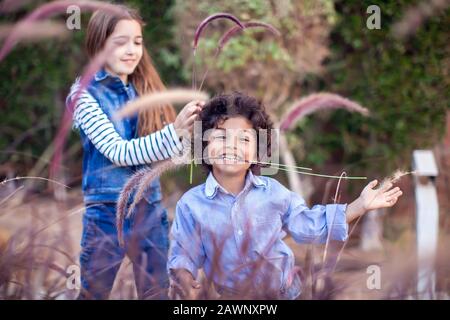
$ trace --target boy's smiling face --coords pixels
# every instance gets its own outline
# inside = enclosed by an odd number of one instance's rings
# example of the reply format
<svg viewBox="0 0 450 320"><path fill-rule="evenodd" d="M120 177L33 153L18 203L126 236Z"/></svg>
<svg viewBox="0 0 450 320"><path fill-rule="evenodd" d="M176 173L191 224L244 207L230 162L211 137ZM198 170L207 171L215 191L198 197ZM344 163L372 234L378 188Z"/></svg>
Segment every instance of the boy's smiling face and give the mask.
<svg viewBox="0 0 450 320"><path fill-rule="evenodd" d="M211 131L208 138L208 148L207 153L209 158L209 162L213 168L213 172L228 175L240 175L246 173L252 163L256 161L257 157L257 145L256 132L253 127L251 122L243 116L236 116L227 119L219 123L216 128Z"/></svg>

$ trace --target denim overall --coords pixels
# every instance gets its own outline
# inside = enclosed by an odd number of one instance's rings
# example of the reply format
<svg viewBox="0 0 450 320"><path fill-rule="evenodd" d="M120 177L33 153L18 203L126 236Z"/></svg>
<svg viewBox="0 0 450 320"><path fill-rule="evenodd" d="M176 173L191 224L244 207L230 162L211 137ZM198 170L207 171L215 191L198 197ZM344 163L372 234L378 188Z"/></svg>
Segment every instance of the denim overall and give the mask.
<svg viewBox="0 0 450 320"><path fill-rule="evenodd" d="M81 243L80 265L81 269L81 291L78 299L107 299L113 286L115 278L125 254L127 254L133 264L133 271L139 298L165 298L165 289L168 285L166 269L168 246L168 229L167 212L161 203L162 198L159 180L155 180L147 190L144 199L137 205L135 210L124 222L125 249L119 246L116 227L116 204L122 188L134 172L145 166L116 166L107 158L98 151L81 129L80 134L83 148L82 188L86 210L83 217L83 229ZM94 97L113 124L118 133L123 139L128 140L137 137L137 116L116 121L112 120L112 114L138 95L132 83L125 85L120 78L113 76L102 69L95 76L87 90Z"/></svg>

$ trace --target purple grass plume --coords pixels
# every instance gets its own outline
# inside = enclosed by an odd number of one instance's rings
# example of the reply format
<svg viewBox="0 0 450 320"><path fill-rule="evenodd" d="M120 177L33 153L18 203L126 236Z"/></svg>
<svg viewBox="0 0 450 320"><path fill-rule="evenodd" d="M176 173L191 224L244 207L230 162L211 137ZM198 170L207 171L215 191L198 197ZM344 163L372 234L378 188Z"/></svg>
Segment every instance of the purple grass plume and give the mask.
<svg viewBox="0 0 450 320"><path fill-rule="evenodd" d="M98 10L104 10L118 15L123 14L123 9L115 5L99 1L94 1L82 0L78 1L70 0L59 0L44 4L38 7L23 19L18 22L4 42L2 47L0 50L0 61L2 61L10 52L17 42L21 26L26 25L39 20L51 17L57 14L66 14L67 7L74 5L80 7L81 10L93 11Z"/></svg>
<svg viewBox="0 0 450 320"><path fill-rule="evenodd" d="M116 219L116 225L118 233L119 245L124 248L123 226L125 218L129 217L137 205L143 198L145 192L154 180L161 176L164 172L175 169L181 165L171 160L164 160L154 165L150 168L141 170L136 173L130 178L121 192L117 206ZM136 190L133 201L127 210L128 202L131 194Z"/></svg>
<svg viewBox="0 0 450 320"><path fill-rule="evenodd" d="M117 204L116 209L116 225L118 233L119 243L122 247L124 246L123 233L123 226L124 220L127 210L127 205L131 196L138 185L145 175L150 172L153 168L146 168L138 171L129 179L121 191Z"/></svg>
<svg viewBox="0 0 450 320"><path fill-rule="evenodd" d="M232 15L228 13L218 13L209 16L202 21L198 26L195 32L194 39L194 43L193 48L194 52L196 51L201 34L205 27L212 21L218 19L228 19L232 21L238 25L240 29L244 29L244 25L241 23L239 19Z"/></svg>
<svg viewBox="0 0 450 320"><path fill-rule="evenodd" d="M241 33L241 31L243 31L248 28L252 28L256 27L261 28L265 28L277 37L281 35L280 31L271 25L263 22L255 21L251 21L249 22L243 23L244 27L244 29L240 28L239 26L235 26L228 30L220 39L218 45L217 51L220 52L226 44L232 38L236 35Z"/></svg>
<svg viewBox="0 0 450 320"><path fill-rule="evenodd" d="M369 110L363 107L359 104L355 102L336 94L328 93L315 93L304 97L292 104L292 105L285 114L281 122L280 129L284 131L293 128L294 124L307 115L315 112L319 110L332 109L338 109L340 108L345 109L351 112L357 112L365 116L369 116Z"/></svg>

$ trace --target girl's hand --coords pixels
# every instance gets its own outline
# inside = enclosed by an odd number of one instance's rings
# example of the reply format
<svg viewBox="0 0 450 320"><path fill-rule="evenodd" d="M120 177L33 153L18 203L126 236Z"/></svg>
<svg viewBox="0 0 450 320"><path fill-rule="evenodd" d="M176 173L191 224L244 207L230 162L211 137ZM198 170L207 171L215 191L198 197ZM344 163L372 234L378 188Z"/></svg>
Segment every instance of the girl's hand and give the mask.
<svg viewBox="0 0 450 320"><path fill-rule="evenodd" d="M179 138L185 137L191 134L193 129L194 121L197 119L200 112L205 103L204 101L200 101L194 100L185 105L176 118L174 124L174 128Z"/></svg>
<svg viewBox="0 0 450 320"><path fill-rule="evenodd" d="M387 207L392 207L396 203L398 199L402 194L402 192L398 186L392 189L393 185L391 182L389 182L383 185L378 189L372 189L378 184L378 180L373 180L362 191L360 196L363 208L367 211Z"/></svg>

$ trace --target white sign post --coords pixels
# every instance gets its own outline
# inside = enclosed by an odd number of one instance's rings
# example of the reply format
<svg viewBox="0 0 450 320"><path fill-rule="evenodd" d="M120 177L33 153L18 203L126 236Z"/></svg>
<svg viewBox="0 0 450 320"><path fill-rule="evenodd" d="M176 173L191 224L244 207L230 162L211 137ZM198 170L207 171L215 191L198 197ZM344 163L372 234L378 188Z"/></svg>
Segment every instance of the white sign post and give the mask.
<svg viewBox="0 0 450 320"><path fill-rule="evenodd" d="M416 173L414 177L416 204L417 255L418 263L417 291L419 299L435 299L435 284L436 280L435 263L438 240L439 220L439 210L437 194L434 178L438 175L438 171L432 150L415 150L413 153L413 169Z"/></svg>

